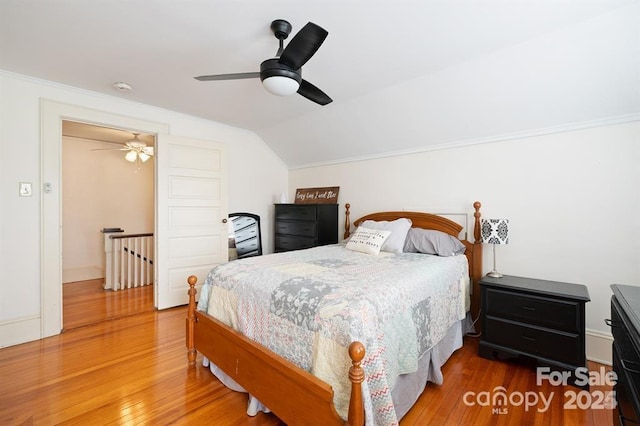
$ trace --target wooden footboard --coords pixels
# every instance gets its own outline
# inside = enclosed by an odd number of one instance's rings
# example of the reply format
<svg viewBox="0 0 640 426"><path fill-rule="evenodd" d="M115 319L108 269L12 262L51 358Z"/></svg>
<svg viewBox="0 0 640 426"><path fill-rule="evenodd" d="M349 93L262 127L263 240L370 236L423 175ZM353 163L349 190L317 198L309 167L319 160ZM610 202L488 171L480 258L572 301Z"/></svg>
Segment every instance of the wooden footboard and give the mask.
<svg viewBox="0 0 640 426"><path fill-rule="evenodd" d="M364 424L364 413L361 384L364 380L364 371L360 364L365 354L364 346L358 342L353 342L349 348L349 355L353 363L348 374L352 385L348 419L346 423L338 414L333 404L333 389L328 384L203 312L196 311L196 287L197 277L191 275L188 279L189 289L189 303L186 323L187 335L188 361L191 366L195 365L197 350L201 353L270 409L283 421L288 424L311 424L360 426Z"/></svg>

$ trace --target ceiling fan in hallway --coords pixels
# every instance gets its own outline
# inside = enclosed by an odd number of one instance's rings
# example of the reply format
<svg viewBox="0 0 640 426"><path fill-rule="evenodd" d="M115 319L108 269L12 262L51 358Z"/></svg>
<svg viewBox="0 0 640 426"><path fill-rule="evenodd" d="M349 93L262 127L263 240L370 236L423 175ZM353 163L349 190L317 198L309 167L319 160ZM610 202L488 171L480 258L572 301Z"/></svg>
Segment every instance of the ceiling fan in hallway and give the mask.
<svg viewBox="0 0 640 426"><path fill-rule="evenodd" d="M285 20L279 19L273 21L270 28L279 42L279 47L274 58L268 59L260 63L260 72L252 72L198 76L194 78L200 81L229 80L239 79L260 78L266 90L275 95L284 96L296 93L320 105L326 105L333 101L328 95L314 85L302 78L301 68L316 52L327 37L328 32L319 26L311 22L307 23L291 40L284 48L284 40L287 39L292 30L291 24Z"/></svg>
<svg viewBox="0 0 640 426"><path fill-rule="evenodd" d="M124 143L124 145L120 148L92 149L92 151L113 150L127 151L125 155L125 159L130 162L134 163L138 161L145 162L154 155L154 146L149 146L138 138L140 134L133 132L133 139L132 139Z"/></svg>

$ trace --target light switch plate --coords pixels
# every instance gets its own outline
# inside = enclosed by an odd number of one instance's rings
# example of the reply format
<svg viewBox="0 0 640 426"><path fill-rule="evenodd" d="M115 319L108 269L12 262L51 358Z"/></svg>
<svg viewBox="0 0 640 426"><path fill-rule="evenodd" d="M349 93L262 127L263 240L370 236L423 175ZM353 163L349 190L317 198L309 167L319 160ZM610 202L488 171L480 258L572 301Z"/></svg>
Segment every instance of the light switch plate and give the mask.
<svg viewBox="0 0 640 426"><path fill-rule="evenodd" d="M20 182L19 185L19 195L22 197L31 197L32 195L32 184L29 182Z"/></svg>

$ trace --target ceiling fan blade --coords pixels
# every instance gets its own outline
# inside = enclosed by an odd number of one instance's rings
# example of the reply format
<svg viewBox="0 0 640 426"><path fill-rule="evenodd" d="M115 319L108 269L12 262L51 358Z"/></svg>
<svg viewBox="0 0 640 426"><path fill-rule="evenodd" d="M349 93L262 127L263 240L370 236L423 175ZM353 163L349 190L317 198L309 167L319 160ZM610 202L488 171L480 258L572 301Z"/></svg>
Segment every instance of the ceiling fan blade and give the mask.
<svg viewBox="0 0 640 426"><path fill-rule="evenodd" d="M332 102L331 98L321 90L312 84L307 81L303 79L297 92L297 93L310 100L316 103L324 106Z"/></svg>
<svg viewBox="0 0 640 426"><path fill-rule="evenodd" d="M130 149L128 148L105 148L103 149L91 149L91 151L97 151L110 150L114 150L127 151Z"/></svg>
<svg viewBox="0 0 640 426"><path fill-rule="evenodd" d="M144 147L143 149L142 147L142 152L147 155L152 156L154 155L154 147Z"/></svg>
<svg viewBox="0 0 640 426"><path fill-rule="evenodd" d="M315 53L326 39L328 32L316 24L309 22L294 36L285 48L280 57L279 62L289 67L294 70L300 69Z"/></svg>
<svg viewBox="0 0 640 426"><path fill-rule="evenodd" d="M260 78L260 72L249 72L245 73L234 73L230 74L208 75L193 77L197 80L202 81L229 80L242 79L256 78Z"/></svg>

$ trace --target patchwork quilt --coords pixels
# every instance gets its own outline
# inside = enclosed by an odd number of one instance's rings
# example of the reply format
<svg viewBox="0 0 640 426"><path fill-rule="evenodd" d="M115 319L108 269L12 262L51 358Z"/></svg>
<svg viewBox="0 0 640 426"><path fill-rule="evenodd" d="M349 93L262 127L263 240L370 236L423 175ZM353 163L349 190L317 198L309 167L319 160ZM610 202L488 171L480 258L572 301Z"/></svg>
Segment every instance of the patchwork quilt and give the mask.
<svg viewBox="0 0 640 426"><path fill-rule="evenodd" d="M416 371L419 359L439 341L453 324L464 318L469 305L468 278L468 264L465 255L443 257L414 253L395 254L383 252L376 256L350 251L339 244L237 260L217 267L210 271L201 291L198 307L266 347L330 384L334 391L334 403L339 414L346 419L351 386L348 377L348 370L351 364L347 349L350 343L357 340L364 344L367 352L362 364L366 377L363 388L367 424L390 425L398 423L391 395L396 378L400 375Z"/></svg>

